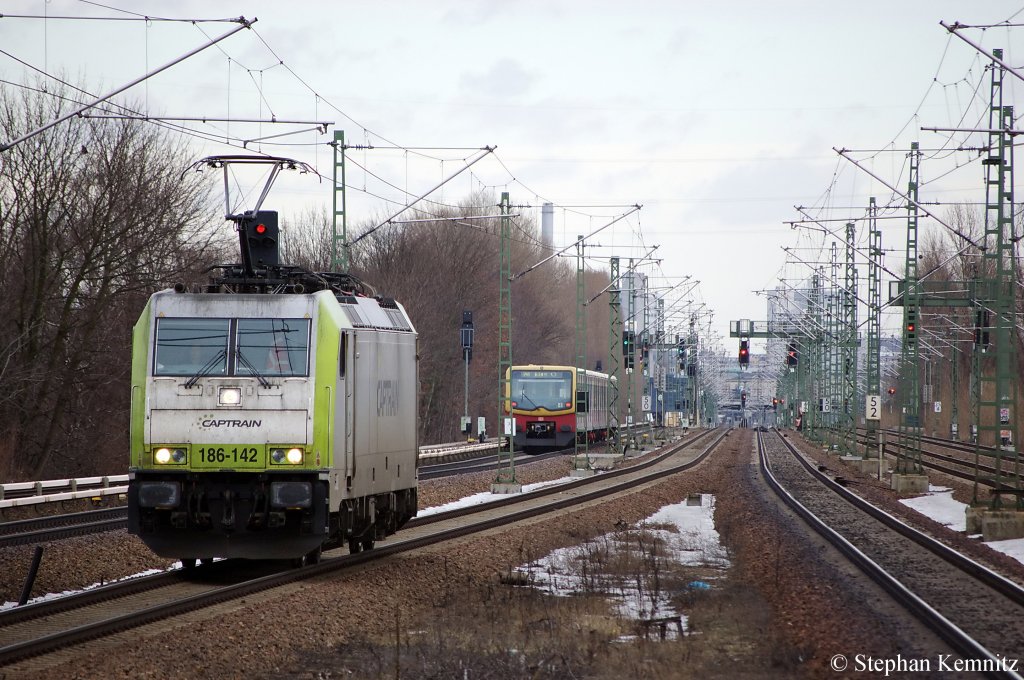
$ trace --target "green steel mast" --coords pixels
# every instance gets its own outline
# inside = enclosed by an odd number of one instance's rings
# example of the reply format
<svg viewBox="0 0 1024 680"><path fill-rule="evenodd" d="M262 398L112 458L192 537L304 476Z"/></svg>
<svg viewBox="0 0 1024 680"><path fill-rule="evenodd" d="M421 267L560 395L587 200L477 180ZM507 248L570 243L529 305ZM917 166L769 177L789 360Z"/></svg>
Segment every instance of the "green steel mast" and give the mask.
<svg viewBox="0 0 1024 680"><path fill-rule="evenodd" d="M584 398L583 404L589 403L589 395L586 382L586 310L585 283L584 236L579 234L576 246L576 314L575 359L576 392L572 397L576 406L573 469L589 469L588 438L586 433L580 443L579 431L581 394ZM589 417L589 413L584 413L584 423Z"/></svg>
<svg viewBox="0 0 1024 680"><path fill-rule="evenodd" d="M857 371L858 364L857 357L858 339L857 327L857 273L855 265L855 226L852 222L846 224L845 288L842 292L843 316L843 363L842 368L843 386L841 420L842 430L840 442L843 453L848 455L855 452L856 417L858 412Z"/></svg>
<svg viewBox="0 0 1024 680"><path fill-rule="evenodd" d="M881 309L881 263L882 259L881 234L877 222L877 208L875 197L871 197L869 203L869 216L868 279L869 283L868 304L866 385L866 400L875 397L877 408L881 410L881 366L880 359L881 337L880 323ZM880 420L866 419L867 434L865 458L877 457L878 452Z"/></svg>
<svg viewBox="0 0 1024 680"><path fill-rule="evenodd" d="M500 205L499 293L498 336L498 371L499 375L498 416L499 425L498 440L498 451L499 465L504 461L507 465L500 467L495 480L496 484L516 484L514 450L515 423L510 401L506 397L510 392L510 371L512 363L512 335L511 290L512 265L511 258L511 227L509 193L502 191ZM509 409L506 416L506 405Z"/></svg>
<svg viewBox="0 0 1024 680"><path fill-rule="evenodd" d="M333 168L333 225L331 270L340 273L347 273L350 264L347 237L346 188L345 161L345 140L344 131L335 131L334 135L333 150L334 159Z"/></svg>
<svg viewBox="0 0 1024 680"><path fill-rule="evenodd" d="M612 444L614 452L618 452L622 449L620 443L621 437L619 430L620 423L619 414L619 388L618 384L620 363L622 322L621 321L621 295L619 273L619 257L610 257L610 267L611 287L609 291L609 374L610 378L609 395L609 428L608 439Z"/></svg>
<svg viewBox="0 0 1024 680"><path fill-rule="evenodd" d="M986 171L985 247L981 267L982 293L990 304L978 309L976 337L982 336L976 346L978 377L976 467L984 432L991 432L995 437L987 438L996 448L994 472L990 480L997 489L1007 487L1019 492L1021 488L1019 461L1015 451L1017 439L1017 406L1018 380L1016 350L1017 338L1015 314L1017 286L1013 205L1013 146L1010 132L1014 127L1013 106L1003 106L1003 67L993 64L987 157L982 161ZM985 372L981 354L986 352L986 337L992 332L995 348L994 375ZM993 497L993 508L1001 508L1001 496L997 492ZM1016 493L1016 504L1019 509L1024 501L1021 494ZM1002 49L992 51L997 60L1002 58ZM975 502L978 481L976 473Z"/></svg>
<svg viewBox="0 0 1024 680"><path fill-rule="evenodd" d="M897 456L896 473L922 475L921 458L919 360L918 340L921 302L918 278L919 163L921 155L917 141L911 144L908 190L908 213L906 245L902 343L901 362L900 401L903 405L899 431L899 450Z"/></svg>

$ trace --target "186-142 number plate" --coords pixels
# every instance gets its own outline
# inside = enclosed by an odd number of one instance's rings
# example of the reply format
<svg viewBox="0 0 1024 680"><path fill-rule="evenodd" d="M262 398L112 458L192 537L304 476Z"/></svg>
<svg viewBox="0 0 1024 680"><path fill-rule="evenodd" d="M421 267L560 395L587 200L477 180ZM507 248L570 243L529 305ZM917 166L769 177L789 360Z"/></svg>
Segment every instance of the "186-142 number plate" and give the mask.
<svg viewBox="0 0 1024 680"><path fill-rule="evenodd" d="M239 468L264 468L263 452L260 448L231 445L229 446L207 446L193 447L192 454L192 467Z"/></svg>

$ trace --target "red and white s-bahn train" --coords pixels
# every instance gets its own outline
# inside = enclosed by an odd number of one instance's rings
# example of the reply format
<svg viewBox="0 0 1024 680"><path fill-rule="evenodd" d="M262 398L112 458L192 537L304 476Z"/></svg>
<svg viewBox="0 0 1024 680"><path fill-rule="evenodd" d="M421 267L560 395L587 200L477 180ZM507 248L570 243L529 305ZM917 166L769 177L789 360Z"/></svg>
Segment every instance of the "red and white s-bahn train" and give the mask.
<svg viewBox="0 0 1024 680"><path fill-rule="evenodd" d="M567 366L526 365L511 367L506 394L506 413L511 409L515 422L514 446L522 451L570 447L576 439L597 442L605 439L614 425L609 409L610 390L614 380L607 374Z"/></svg>

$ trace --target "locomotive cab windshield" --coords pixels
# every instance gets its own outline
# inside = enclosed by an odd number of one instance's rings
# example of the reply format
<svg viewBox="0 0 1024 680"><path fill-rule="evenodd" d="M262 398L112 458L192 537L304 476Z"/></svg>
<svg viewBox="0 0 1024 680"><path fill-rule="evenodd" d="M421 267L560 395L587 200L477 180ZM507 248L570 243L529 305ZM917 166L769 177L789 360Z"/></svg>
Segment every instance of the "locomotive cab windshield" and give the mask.
<svg viewBox="0 0 1024 680"><path fill-rule="evenodd" d="M295 377L308 376L310 324L308 319L281 318L275 319L237 319L161 318L156 322L153 376L178 376Z"/></svg>

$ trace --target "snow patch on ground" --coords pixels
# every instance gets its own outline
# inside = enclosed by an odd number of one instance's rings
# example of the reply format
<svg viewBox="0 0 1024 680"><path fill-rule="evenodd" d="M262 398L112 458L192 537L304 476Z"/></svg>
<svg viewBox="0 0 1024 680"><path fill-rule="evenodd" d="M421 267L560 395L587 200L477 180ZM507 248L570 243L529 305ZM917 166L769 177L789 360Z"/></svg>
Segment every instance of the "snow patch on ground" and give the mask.
<svg viewBox="0 0 1024 680"><path fill-rule="evenodd" d="M155 574L161 573L161 570L153 569L119 579L112 580L100 583L95 583L80 590L73 590L56 593L48 593L28 600L27 605L35 604L46 601L58 599L74 595L117 582L148 576ZM18 602L8 601L0 604L0 611L12 609L18 606ZM180 562L168 569L170 570L181 567Z"/></svg>
<svg viewBox="0 0 1024 680"><path fill-rule="evenodd" d="M482 492L445 504L419 509L416 516L421 517L497 501L508 498L510 494L498 494L487 492ZM567 476L557 479L522 486L522 492L527 493L535 490L576 480L577 478Z"/></svg>
<svg viewBox="0 0 1024 680"><path fill-rule="evenodd" d="M967 505L952 498L952 490L944 487L930 486L927 494L913 498L903 499L900 502L934 520L947 526L956 531L966 532L966 511ZM1024 538L999 541L991 541L984 544L1023 563L1024 563Z"/></svg>
<svg viewBox="0 0 1024 680"><path fill-rule="evenodd" d="M952 498L953 489L929 485L929 493L917 497L899 500L900 502L914 510L956 531L966 532L966 504L957 501Z"/></svg>
<svg viewBox="0 0 1024 680"><path fill-rule="evenodd" d="M636 526L605 535L576 546L558 549L541 559L522 566L517 570L530 585L557 596L568 596L581 593L600 593L612 600L618 615L635 620L659 619L679 616L685 632L687 617L673 608L670 598L679 593L669 592L649 579L637 578L636 571L646 571L653 575L668 563L724 569L730 565L713 522L714 495L702 493L699 506L685 502L664 507ZM687 586L687 590L703 590L709 587L705 582L695 581ZM678 637L679 631L673 624L666 627L666 639ZM640 565L642 569L627 570L620 569L624 561Z"/></svg>

